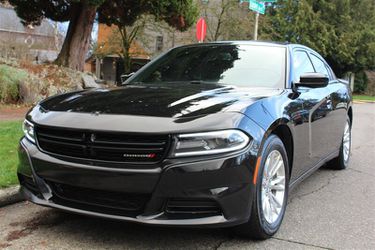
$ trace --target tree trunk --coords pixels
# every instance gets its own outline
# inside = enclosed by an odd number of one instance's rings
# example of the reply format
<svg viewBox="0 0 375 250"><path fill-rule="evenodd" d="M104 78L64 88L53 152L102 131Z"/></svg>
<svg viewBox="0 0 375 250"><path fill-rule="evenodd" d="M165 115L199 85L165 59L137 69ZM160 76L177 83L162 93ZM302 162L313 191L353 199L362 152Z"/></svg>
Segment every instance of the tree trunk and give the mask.
<svg viewBox="0 0 375 250"><path fill-rule="evenodd" d="M127 52L124 52L124 58L123 56L124 64L124 68L125 74L133 73L131 71L131 58L129 52L129 48Z"/></svg>
<svg viewBox="0 0 375 250"><path fill-rule="evenodd" d="M68 31L61 50L55 62L57 65L68 67L75 70L82 71L84 70L85 57L87 53L90 41L93 25L95 18L97 7L92 5L89 5L87 1L83 1L80 3L73 7L75 8L73 14L69 24Z"/></svg>
<svg viewBox="0 0 375 250"><path fill-rule="evenodd" d="M118 26L119 31L122 39L122 58L124 62L124 73L127 74L131 73L131 59L130 54L131 38L128 33L125 26L121 27Z"/></svg>
<svg viewBox="0 0 375 250"><path fill-rule="evenodd" d="M130 43L129 45L128 41L124 41L123 44L123 52L124 68L125 74L127 74L131 73L131 64L130 47Z"/></svg>

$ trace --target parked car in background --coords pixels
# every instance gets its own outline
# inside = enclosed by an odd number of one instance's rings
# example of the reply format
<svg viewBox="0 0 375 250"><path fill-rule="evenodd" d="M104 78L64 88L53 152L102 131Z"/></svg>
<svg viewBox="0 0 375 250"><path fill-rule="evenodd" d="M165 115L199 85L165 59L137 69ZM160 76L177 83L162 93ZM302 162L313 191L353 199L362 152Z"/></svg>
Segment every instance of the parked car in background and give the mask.
<svg viewBox="0 0 375 250"><path fill-rule="evenodd" d="M270 237L279 229L286 209L289 190L325 163L336 169L345 169L349 164L351 145L351 128L353 116L351 91L346 83L338 79L324 59L315 51L302 45L239 41L189 45L175 48L149 63L126 81L122 87L111 89L92 89L59 95L42 101L27 114L24 124L25 137L20 141L18 177L25 197L34 203L82 214L148 224L185 226L233 227L237 232L248 237L263 239Z"/></svg>

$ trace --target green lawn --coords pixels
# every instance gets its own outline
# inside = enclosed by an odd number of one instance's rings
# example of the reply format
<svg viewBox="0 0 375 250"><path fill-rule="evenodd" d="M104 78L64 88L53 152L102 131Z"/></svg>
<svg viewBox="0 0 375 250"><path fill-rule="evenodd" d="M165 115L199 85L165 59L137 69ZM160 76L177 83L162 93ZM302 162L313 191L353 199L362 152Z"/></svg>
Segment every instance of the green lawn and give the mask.
<svg viewBox="0 0 375 250"><path fill-rule="evenodd" d="M17 149L19 140L23 134L22 129L22 121L1 121L0 124L0 188L7 187L18 183L16 172L18 161Z"/></svg>
<svg viewBox="0 0 375 250"><path fill-rule="evenodd" d="M353 99L356 100L360 100L371 101L375 101L375 96L359 95L353 95Z"/></svg>

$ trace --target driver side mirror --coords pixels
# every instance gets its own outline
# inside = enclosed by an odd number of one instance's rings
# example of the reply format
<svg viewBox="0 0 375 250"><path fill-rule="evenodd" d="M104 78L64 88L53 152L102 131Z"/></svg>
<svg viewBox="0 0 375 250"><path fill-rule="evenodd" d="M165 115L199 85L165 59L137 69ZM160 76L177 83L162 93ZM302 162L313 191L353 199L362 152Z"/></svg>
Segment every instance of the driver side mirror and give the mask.
<svg viewBox="0 0 375 250"><path fill-rule="evenodd" d="M329 79L327 75L320 73L305 73L300 76L300 82L298 83L294 83L295 87L301 87L316 88L320 88L325 87L328 85L329 81Z"/></svg>

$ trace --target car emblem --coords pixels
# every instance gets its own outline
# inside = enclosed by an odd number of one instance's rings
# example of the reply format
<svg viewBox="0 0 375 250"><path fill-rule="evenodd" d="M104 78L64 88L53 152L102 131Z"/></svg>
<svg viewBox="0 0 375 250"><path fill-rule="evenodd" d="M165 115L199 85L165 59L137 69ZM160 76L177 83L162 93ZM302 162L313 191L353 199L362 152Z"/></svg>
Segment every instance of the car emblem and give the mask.
<svg viewBox="0 0 375 250"><path fill-rule="evenodd" d="M129 154L125 153L124 155L123 153L123 157L130 158L155 158L156 156L156 154L155 153L145 154Z"/></svg>
<svg viewBox="0 0 375 250"><path fill-rule="evenodd" d="M93 142L96 140L96 135L95 134L91 134L90 141Z"/></svg>

